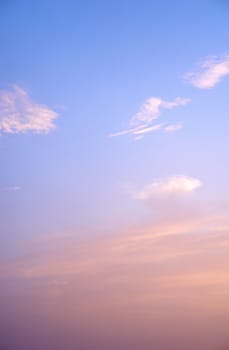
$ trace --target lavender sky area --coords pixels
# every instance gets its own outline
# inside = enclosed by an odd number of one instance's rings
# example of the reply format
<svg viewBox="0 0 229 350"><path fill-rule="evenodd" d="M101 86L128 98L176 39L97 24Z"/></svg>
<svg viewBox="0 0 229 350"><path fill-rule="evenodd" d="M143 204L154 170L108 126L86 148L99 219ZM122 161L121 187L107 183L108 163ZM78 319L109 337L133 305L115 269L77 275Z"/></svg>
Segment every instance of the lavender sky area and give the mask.
<svg viewBox="0 0 229 350"><path fill-rule="evenodd" d="M229 2L225 0L140 0L95 1L51 0L2 0L0 4L0 163L0 350L229 350L229 140Z"/></svg>

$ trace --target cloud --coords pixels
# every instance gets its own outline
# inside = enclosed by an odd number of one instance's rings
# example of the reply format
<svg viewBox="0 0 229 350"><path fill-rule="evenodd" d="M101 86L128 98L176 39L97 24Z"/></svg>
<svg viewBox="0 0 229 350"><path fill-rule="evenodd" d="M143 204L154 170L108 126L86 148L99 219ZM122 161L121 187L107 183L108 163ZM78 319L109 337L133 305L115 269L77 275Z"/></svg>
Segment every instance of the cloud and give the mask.
<svg viewBox="0 0 229 350"><path fill-rule="evenodd" d="M169 133L171 133L182 129L183 127L184 126L180 123L176 123L178 124L170 124L164 127L164 132Z"/></svg>
<svg viewBox="0 0 229 350"><path fill-rule="evenodd" d="M157 131L163 128L164 124L154 124L155 120L157 120L161 114L162 110L165 109L169 110L179 106L183 106L190 102L190 99L178 97L173 101L169 102L157 97L152 97L147 99L145 103L141 106L140 111L131 118L129 122L129 127L125 130L110 134L109 137L116 137L125 135L130 134L136 136L137 140L139 136L143 138L146 133ZM174 131L179 130L174 128L173 132Z"/></svg>
<svg viewBox="0 0 229 350"><path fill-rule="evenodd" d="M17 191L21 190L21 187L17 186L7 186L9 187L5 187L4 190L7 191Z"/></svg>
<svg viewBox="0 0 229 350"><path fill-rule="evenodd" d="M229 242L228 231L229 217L224 215L211 215L192 217L183 221L179 219L165 221L158 223L152 223L148 226L144 225L140 227L107 235L98 235L89 239L85 239L74 234L70 236L63 233L61 237L54 236L47 240L47 236L40 237L39 240L32 240L27 242L28 255L14 259L0 264L0 276L19 276L27 278L40 277L52 277L52 285L67 285L68 277L72 276L77 277L86 273L93 274L99 272L103 273L110 267L120 267L120 273L122 273L124 267L133 267L133 274L136 267L144 264L163 262L186 256L197 255L201 256L202 252L212 250L213 254L217 248L222 251L227 250ZM54 278L66 276L65 279L59 282ZM183 241L182 250L179 242ZM221 260L224 261L223 255ZM225 226L224 230L221 229ZM114 269L111 270L115 273Z"/></svg>
<svg viewBox="0 0 229 350"><path fill-rule="evenodd" d="M130 134L137 136L135 137L142 136L140 137L144 136L144 134L151 132L160 130L162 128L163 124L156 124L152 126L144 127L144 126L140 128L132 128L115 133L111 134L110 137L116 137L125 135Z"/></svg>
<svg viewBox="0 0 229 350"><path fill-rule="evenodd" d="M143 189L134 193L134 198L141 200L147 200L151 198L158 197L162 197L170 195L174 195L187 194L192 192L198 188L202 186L201 181L195 178L190 177L181 175L176 175L178 176L173 176L166 179L160 180L156 180L149 184L143 187Z"/></svg>
<svg viewBox="0 0 229 350"><path fill-rule="evenodd" d="M47 133L55 128L54 121L58 116L56 112L48 108L47 106L38 104L33 101L25 90L18 86L14 85L11 91L0 90L0 132L12 134L32 132L35 133Z"/></svg>
<svg viewBox="0 0 229 350"><path fill-rule="evenodd" d="M229 55L225 55L222 57L213 57L209 58L202 62L201 66L199 71L187 73L185 76L185 79L190 82L193 86L198 88L201 89L210 89L212 88L221 81L224 76L229 75Z"/></svg>

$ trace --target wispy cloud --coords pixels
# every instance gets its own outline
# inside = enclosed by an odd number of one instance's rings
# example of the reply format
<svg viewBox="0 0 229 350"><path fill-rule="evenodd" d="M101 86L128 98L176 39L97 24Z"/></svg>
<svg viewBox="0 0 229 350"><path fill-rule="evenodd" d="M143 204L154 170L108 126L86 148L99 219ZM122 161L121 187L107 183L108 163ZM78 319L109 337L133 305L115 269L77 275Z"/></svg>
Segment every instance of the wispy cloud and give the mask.
<svg viewBox="0 0 229 350"><path fill-rule="evenodd" d="M200 69L194 72L190 72L185 75L185 79L190 82L193 86L198 88L201 89L210 89L212 88L221 81L224 76L229 75L229 55L225 55L221 57L216 57L216 56L208 58L201 63L200 68Z"/></svg>
<svg viewBox="0 0 229 350"><path fill-rule="evenodd" d="M169 102L157 97L152 97L148 99L141 107L138 113L137 113L130 119L128 128L122 131L117 132L109 135L111 137L116 137L125 135L130 134L135 136L135 138L143 137L147 133L157 131L163 129L166 123L155 124L155 120L157 120L161 114L163 109L169 110L179 106L183 106L190 102L190 99L178 97L173 101ZM175 128L169 131L175 131L181 128ZM169 125L166 127L169 128Z"/></svg>
<svg viewBox="0 0 229 350"><path fill-rule="evenodd" d="M19 186L8 186L3 189L5 191L17 191L21 190L21 187Z"/></svg>
<svg viewBox="0 0 229 350"><path fill-rule="evenodd" d="M183 128L183 124L179 123L175 123L177 124L170 124L164 127L164 132L169 133L171 133L182 129Z"/></svg>
<svg viewBox="0 0 229 350"><path fill-rule="evenodd" d="M195 178L190 177L182 175L175 175L177 176L172 176L166 179L155 180L151 183L146 185L139 191L135 192L133 198L141 200L147 200L151 198L172 195L177 195L190 193L202 186L201 181Z"/></svg>
<svg viewBox="0 0 229 350"><path fill-rule="evenodd" d="M29 95L25 90L18 86L14 85L10 91L2 90L0 92L0 132L13 134L16 133L25 133L29 132L40 133L47 133L55 128L54 122L58 115L57 113L46 106L38 104L31 99Z"/></svg>

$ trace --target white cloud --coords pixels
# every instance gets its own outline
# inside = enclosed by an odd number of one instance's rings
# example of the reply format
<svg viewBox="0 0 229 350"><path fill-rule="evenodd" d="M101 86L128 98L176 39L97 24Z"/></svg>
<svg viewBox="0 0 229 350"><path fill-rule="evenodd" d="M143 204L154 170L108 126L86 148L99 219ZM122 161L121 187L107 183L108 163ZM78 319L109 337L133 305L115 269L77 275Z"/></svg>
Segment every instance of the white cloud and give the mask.
<svg viewBox="0 0 229 350"><path fill-rule="evenodd" d="M151 183L143 187L143 189L134 193L134 199L145 200L156 197L162 197L170 195L176 195L192 193L193 191L202 186L201 181L195 178L190 177L182 175L177 175L164 179L160 180L155 180Z"/></svg>
<svg viewBox="0 0 229 350"><path fill-rule="evenodd" d="M178 97L173 101L169 102L157 97L152 97L147 99L140 109L141 110L137 113L130 119L128 128L122 131L110 134L109 137L116 137L124 135L131 134L135 136L137 135L138 140L140 134L142 138L146 132L147 133L160 130L163 126L163 124L154 124L155 120L159 118L162 109L166 109L170 110L178 106L183 106L190 102L190 99Z"/></svg>
<svg viewBox="0 0 229 350"><path fill-rule="evenodd" d="M55 128L54 121L58 116L56 112L48 108L47 106L38 104L32 101L30 97L26 91L20 87L15 85L11 91L0 91L0 132L9 133L11 134L16 133L25 133L29 132L40 133L47 133Z"/></svg>
<svg viewBox="0 0 229 350"><path fill-rule="evenodd" d="M213 88L216 84L220 82L224 76L229 75L229 55L224 55L224 56L220 58L216 57L209 58L202 62L201 67L199 71L187 73L185 76L186 81L187 80L194 86L201 89L208 89Z"/></svg>

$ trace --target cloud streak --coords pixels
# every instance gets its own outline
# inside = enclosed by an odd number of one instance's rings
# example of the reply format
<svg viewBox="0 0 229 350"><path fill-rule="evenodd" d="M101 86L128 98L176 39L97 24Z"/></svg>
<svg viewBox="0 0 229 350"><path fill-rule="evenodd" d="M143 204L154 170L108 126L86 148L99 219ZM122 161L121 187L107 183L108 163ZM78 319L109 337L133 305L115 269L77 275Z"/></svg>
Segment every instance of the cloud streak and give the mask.
<svg viewBox="0 0 229 350"><path fill-rule="evenodd" d="M194 72L190 72L185 75L185 79L195 87L201 89L210 89L212 88L220 82L225 76L229 75L229 55L225 55L222 57L217 57L215 56L204 60L200 66L200 69Z"/></svg>
<svg viewBox="0 0 229 350"><path fill-rule="evenodd" d="M44 105L38 104L31 99L29 95L25 90L18 86L14 85L11 91L1 90L0 93L0 132L10 134L26 133L30 132L35 133L48 133L55 128L54 122L58 115L56 112Z"/></svg>
<svg viewBox="0 0 229 350"><path fill-rule="evenodd" d="M134 135L136 139L142 138L147 133L156 131L161 130L170 131L170 132L179 130L180 127L172 125L166 125L166 123L155 124L155 122L160 116L163 110L170 110L174 108L179 106L183 106L190 102L190 99L178 97L173 101L166 101L160 98L156 97L152 97L148 99L141 107L139 111L130 119L128 128L122 131L117 132L109 135L111 137L117 137L129 134Z"/></svg>
<svg viewBox="0 0 229 350"><path fill-rule="evenodd" d="M164 128L164 132L169 133L171 133L182 129L183 127L184 126L180 123L175 123L177 124L170 124L165 127Z"/></svg>
<svg viewBox="0 0 229 350"><path fill-rule="evenodd" d="M8 186L3 189L5 191L17 191L21 190L21 187L19 186Z"/></svg>

